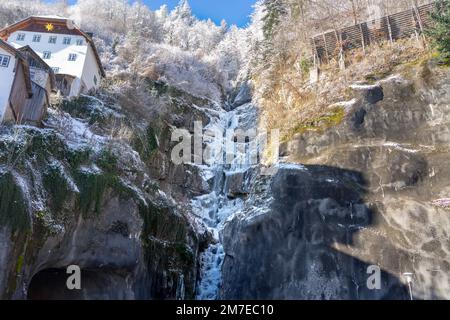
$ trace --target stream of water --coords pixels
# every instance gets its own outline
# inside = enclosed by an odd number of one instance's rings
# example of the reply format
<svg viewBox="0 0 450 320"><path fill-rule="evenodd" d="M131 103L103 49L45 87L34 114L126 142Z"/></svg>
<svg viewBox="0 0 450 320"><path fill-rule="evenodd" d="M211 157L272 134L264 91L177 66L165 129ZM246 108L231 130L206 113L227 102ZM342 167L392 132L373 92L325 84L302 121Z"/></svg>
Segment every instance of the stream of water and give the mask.
<svg viewBox="0 0 450 320"><path fill-rule="evenodd" d="M209 194L194 198L191 203L194 212L203 222L207 227L213 236L213 242L201 255L200 259L201 263L200 280L197 291L197 300L215 300L220 298L219 293L222 280L221 270L225 254L220 234L226 222L243 209L244 205L244 199L239 197L230 197L229 190L231 181L235 175L243 175L253 167L249 155L249 141L244 141L244 143L235 143L234 148L234 156L232 162L222 161L217 161L222 163L217 163L203 169L205 175L214 176L213 191ZM256 129L256 107L250 103L241 106L229 112L223 112L217 121L209 125L218 127L223 132L225 138L227 129L229 131ZM216 159L224 159L228 156L225 146L227 139L224 139L220 154Z"/></svg>

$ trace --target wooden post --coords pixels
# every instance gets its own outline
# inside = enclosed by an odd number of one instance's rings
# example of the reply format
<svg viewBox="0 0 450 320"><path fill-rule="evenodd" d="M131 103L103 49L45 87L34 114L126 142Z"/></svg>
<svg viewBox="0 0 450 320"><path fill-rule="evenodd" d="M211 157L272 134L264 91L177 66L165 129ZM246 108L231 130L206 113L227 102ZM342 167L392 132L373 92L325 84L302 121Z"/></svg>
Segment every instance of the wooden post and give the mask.
<svg viewBox="0 0 450 320"><path fill-rule="evenodd" d="M334 32L336 40L336 48L339 47L339 51L342 51L342 43L341 38L338 34L337 30L335 29L334 28Z"/></svg>
<svg viewBox="0 0 450 320"><path fill-rule="evenodd" d="M336 40L339 47L339 54L338 61L339 67L341 70L345 70L345 66L344 51L341 32L339 35L336 29L334 29Z"/></svg>
<svg viewBox="0 0 450 320"><path fill-rule="evenodd" d="M360 27L361 37L362 46L363 50L363 54L366 55L365 42L364 32L362 26L362 24L360 24L359 27Z"/></svg>
<svg viewBox="0 0 450 320"><path fill-rule="evenodd" d="M325 33L323 33L323 37L325 50L327 59L327 63L329 63L330 60L328 51L328 47L326 39Z"/></svg>
<svg viewBox="0 0 450 320"><path fill-rule="evenodd" d="M320 63L320 60L319 53L318 53L316 44L315 37L313 37L313 50L314 50L313 54L314 60L314 64L316 64L316 55Z"/></svg>
<svg viewBox="0 0 450 320"><path fill-rule="evenodd" d="M316 55L315 54L313 58L314 62L314 65L313 69L310 70L310 83L313 84L317 83L319 81L320 71L319 64L318 66L317 60L321 61L316 57Z"/></svg>
<svg viewBox="0 0 450 320"><path fill-rule="evenodd" d="M389 38L391 44L393 44L393 39L391 26L389 16L390 15L386 16L387 26L388 26Z"/></svg>
<svg viewBox="0 0 450 320"><path fill-rule="evenodd" d="M413 25L414 31L415 36L418 43L421 44L420 41L419 37L419 33L417 31L417 22L415 17L414 4L413 7L411 9L411 21Z"/></svg>
<svg viewBox="0 0 450 320"><path fill-rule="evenodd" d="M424 46L427 47L427 43L426 38L424 32L424 30L422 20L420 16L420 13L417 7L418 6L413 5L413 8L416 14L416 15L420 30L424 43Z"/></svg>

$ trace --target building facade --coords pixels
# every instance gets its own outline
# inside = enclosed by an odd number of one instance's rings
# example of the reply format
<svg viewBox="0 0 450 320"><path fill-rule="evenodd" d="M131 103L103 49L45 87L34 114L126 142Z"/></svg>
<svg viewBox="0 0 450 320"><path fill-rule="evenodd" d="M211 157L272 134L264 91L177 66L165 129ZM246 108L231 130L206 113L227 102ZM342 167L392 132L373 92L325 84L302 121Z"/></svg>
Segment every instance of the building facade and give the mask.
<svg viewBox="0 0 450 320"><path fill-rule="evenodd" d="M31 17L0 30L0 37L15 48L19 48L28 46L40 56L53 70L55 74L57 87L63 94L70 97L96 90L105 74L96 48L91 36L81 30L70 20L65 18L48 16L38 17Z"/></svg>
<svg viewBox="0 0 450 320"><path fill-rule="evenodd" d="M32 87L32 97L26 101L22 121L24 123L40 126L47 110L50 105L50 96L52 92L56 91L56 81L54 73L51 67L46 64L28 45L18 50L23 56L26 59L29 66L30 76Z"/></svg>
<svg viewBox="0 0 450 320"><path fill-rule="evenodd" d="M0 39L0 122L9 121L17 123L21 123L22 122L26 101L32 97L32 88L28 64L24 56L12 46Z"/></svg>

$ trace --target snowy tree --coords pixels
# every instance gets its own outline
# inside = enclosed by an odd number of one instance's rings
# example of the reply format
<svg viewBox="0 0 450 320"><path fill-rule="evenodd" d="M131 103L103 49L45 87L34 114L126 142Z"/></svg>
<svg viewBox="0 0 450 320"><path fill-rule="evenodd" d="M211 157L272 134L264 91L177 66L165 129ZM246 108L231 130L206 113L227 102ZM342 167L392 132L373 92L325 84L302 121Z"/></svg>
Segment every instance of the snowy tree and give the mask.
<svg viewBox="0 0 450 320"><path fill-rule="evenodd" d="M0 21L5 24L13 23L31 15L48 14L66 16L74 20L83 30L94 33L94 39L104 65L110 77L119 77L124 88L134 85L142 78L164 81L171 85L187 91L195 95L219 99L241 79L248 75L249 65L247 57L251 52L250 48L255 44L253 38L256 28L241 29L233 26L229 27L224 20L219 26L210 20L199 20L194 16L187 0L182 0L176 8L170 12L166 5L153 12L141 1L115 0L80 0L74 5L68 5L67 1L61 0L52 4L38 0L4 0L0 5Z"/></svg>
<svg viewBox="0 0 450 320"><path fill-rule="evenodd" d="M428 35L433 39L434 43L438 50L446 61L448 63L450 59L450 36L449 32L450 24L450 0L438 0L436 3L434 12L432 12L431 17L432 21L434 22L432 27L427 31Z"/></svg>
<svg viewBox="0 0 450 320"><path fill-rule="evenodd" d="M276 29L282 18L287 12L286 5L286 1L280 0L265 0L264 4L265 16L263 17L264 25L263 29L266 39L271 39L273 36Z"/></svg>

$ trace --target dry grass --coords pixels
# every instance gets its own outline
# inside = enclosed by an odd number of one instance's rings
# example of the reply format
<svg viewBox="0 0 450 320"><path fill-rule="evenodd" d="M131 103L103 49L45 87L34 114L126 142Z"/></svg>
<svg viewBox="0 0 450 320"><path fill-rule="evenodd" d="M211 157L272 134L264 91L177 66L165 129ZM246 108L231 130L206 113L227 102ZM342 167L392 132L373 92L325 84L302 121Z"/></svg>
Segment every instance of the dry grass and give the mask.
<svg viewBox="0 0 450 320"><path fill-rule="evenodd" d="M415 39L407 39L392 43L383 43L366 48L365 54L362 50L356 50L347 53L345 58L346 70L340 70L338 61L335 60L326 65L321 66L319 83L311 84L309 80L309 71L304 69L303 62L298 58L284 57L269 70L253 76L257 99L261 108L261 121L260 126L269 129L280 129L282 140L288 140L292 135L309 130L320 130L324 127L337 124L342 117L341 111L328 107L338 102L350 100L351 94L350 85L357 82L362 83L373 83L395 72L395 68L401 64L410 63L427 57L431 52Z"/></svg>

